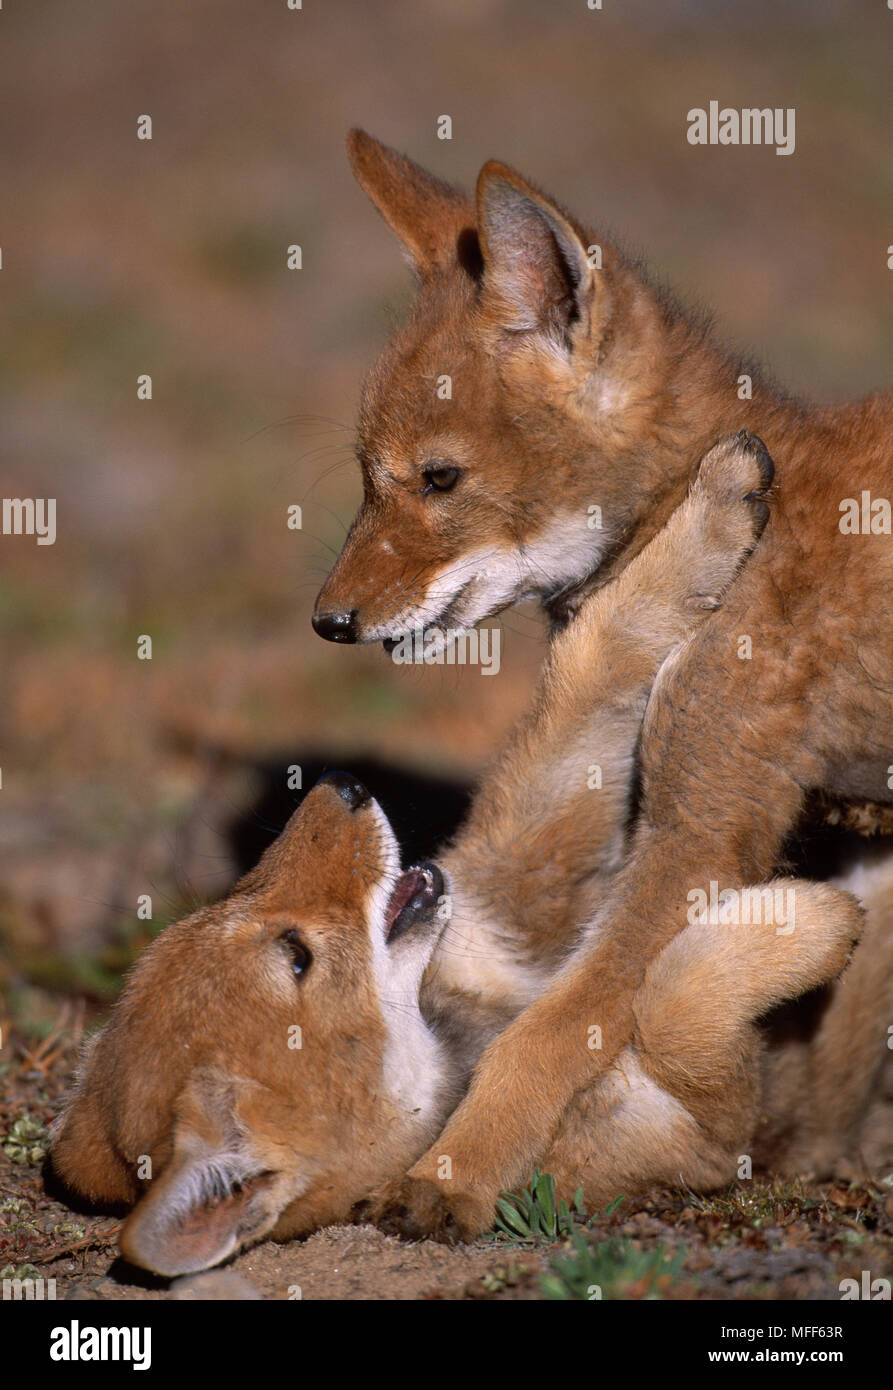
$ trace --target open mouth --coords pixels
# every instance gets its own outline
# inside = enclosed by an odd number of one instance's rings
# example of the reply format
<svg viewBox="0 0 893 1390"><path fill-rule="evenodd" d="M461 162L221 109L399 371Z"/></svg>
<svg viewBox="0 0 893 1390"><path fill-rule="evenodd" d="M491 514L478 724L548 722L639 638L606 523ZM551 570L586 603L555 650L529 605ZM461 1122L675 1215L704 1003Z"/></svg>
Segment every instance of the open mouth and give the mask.
<svg viewBox="0 0 893 1390"><path fill-rule="evenodd" d="M420 922L432 920L438 903L444 891L444 880L440 869L430 861L424 861L409 868L399 876L390 897L385 914L386 941L389 945Z"/></svg>

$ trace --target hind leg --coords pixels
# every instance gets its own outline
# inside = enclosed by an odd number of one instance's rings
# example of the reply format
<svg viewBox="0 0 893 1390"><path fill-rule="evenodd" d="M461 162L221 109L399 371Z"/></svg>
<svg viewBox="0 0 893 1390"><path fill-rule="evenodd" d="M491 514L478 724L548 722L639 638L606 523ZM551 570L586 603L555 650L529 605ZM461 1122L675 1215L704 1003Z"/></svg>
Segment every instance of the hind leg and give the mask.
<svg viewBox="0 0 893 1390"><path fill-rule="evenodd" d="M688 925L652 962L634 999L635 1028L632 1041L600 1082L574 1098L540 1167L554 1174L560 1194L568 1196L582 1183L587 1207L598 1209L617 1196L681 1181L693 1189L708 1189L734 1179L741 1155L752 1154L752 1137L767 1100L762 1083L763 1038L753 1022L775 1005L831 981L841 972L862 928L863 912L852 897L823 885L794 880L780 880L761 889L747 890L738 899L760 908L761 921L752 925L722 924L717 917ZM812 1097L800 1097L803 1124L810 1124Z"/></svg>
<svg viewBox="0 0 893 1390"><path fill-rule="evenodd" d="M893 1156L893 1111L884 1095L888 1089L893 1100L893 1059L889 1031L893 1018L893 853L876 842L867 845L861 858L835 886L857 893L866 911L865 930L851 964L819 999L807 1040L792 1054L784 1033L770 1028L767 1075L770 1098L756 1148L756 1159L763 1167L825 1175L870 1171L886 1172ZM797 1115L797 1124L790 1125L791 1114Z"/></svg>

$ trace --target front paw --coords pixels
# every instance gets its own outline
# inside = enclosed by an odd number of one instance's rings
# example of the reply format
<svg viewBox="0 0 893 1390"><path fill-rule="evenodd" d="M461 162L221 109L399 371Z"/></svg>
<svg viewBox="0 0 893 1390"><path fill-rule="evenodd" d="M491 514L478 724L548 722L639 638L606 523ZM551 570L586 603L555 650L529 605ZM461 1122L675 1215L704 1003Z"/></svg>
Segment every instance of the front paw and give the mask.
<svg viewBox="0 0 893 1390"><path fill-rule="evenodd" d="M357 1219L372 1222L384 1232L410 1240L433 1239L449 1245L472 1240L492 1225L494 1204L444 1181L406 1175L392 1182L361 1204L355 1212Z"/></svg>

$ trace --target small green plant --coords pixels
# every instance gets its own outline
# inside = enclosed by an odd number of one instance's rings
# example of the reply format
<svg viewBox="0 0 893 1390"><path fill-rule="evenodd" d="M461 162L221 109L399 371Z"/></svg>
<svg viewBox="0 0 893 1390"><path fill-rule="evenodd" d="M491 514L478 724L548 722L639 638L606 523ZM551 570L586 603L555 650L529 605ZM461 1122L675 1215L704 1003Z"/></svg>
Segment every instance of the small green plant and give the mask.
<svg viewBox="0 0 893 1390"><path fill-rule="evenodd" d="M0 1201L0 1216L8 1220L22 1216L30 1211L30 1204L23 1199L13 1196L9 1196Z"/></svg>
<svg viewBox="0 0 893 1390"><path fill-rule="evenodd" d="M510 1287L526 1282L530 1273L524 1264L512 1261L488 1271L482 1276L480 1282L482 1287L488 1294L495 1295L501 1293Z"/></svg>
<svg viewBox="0 0 893 1390"><path fill-rule="evenodd" d="M44 1125L24 1114L14 1123L3 1144L3 1151L12 1162L17 1163L40 1164L46 1155L48 1144L48 1135Z"/></svg>
<svg viewBox="0 0 893 1390"><path fill-rule="evenodd" d="M520 1243L536 1243L542 1241L554 1241L570 1235L578 1226L586 1221L582 1187L577 1189L570 1207L564 1199L556 1200L554 1177L548 1173L540 1174L535 1168L530 1186L519 1193L502 1192L496 1204L497 1214L494 1224L494 1236Z"/></svg>
<svg viewBox="0 0 893 1390"><path fill-rule="evenodd" d="M9 1264L0 1269L0 1280L12 1280L17 1279L22 1280L39 1278L39 1272L35 1266L29 1263L25 1263L17 1266Z"/></svg>
<svg viewBox="0 0 893 1390"><path fill-rule="evenodd" d="M635 1248L627 1239L615 1238L601 1242L578 1229L571 1234L568 1248L550 1259L549 1272L543 1275L539 1286L545 1299L589 1301L627 1298L658 1300L679 1274L685 1255L683 1248L670 1257L662 1244L648 1251Z"/></svg>

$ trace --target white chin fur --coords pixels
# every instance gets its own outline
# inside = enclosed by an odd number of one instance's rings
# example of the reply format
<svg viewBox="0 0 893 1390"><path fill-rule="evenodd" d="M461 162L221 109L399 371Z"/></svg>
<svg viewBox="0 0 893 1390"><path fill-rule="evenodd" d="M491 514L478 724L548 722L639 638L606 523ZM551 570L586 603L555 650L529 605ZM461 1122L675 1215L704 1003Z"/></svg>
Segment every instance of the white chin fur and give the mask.
<svg viewBox="0 0 893 1390"><path fill-rule="evenodd" d="M367 917L376 987L387 1036L383 1062L384 1084L393 1101L416 1124L423 1126L437 1113L446 1080L445 1059L441 1047L423 1019L419 1005L419 996L423 974L432 955L439 934L434 926L409 933L391 948L386 941L386 909L400 872L399 848L386 816L376 802L372 802L380 831L381 875L370 895Z"/></svg>
<svg viewBox="0 0 893 1390"><path fill-rule="evenodd" d="M377 802L372 801L380 834L381 875L370 893L367 914L374 967L382 996L416 1009L422 976L435 946L438 934L436 927L410 932L391 947L387 943L386 915L388 904L401 872L400 850L388 820Z"/></svg>
<svg viewBox="0 0 893 1390"><path fill-rule="evenodd" d="M573 514L553 521L534 541L522 548L475 548L445 567L434 576L424 597L387 621L364 629L360 640L371 642L399 636L408 632L438 626L464 631L507 607L531 597L543 596L580 580L595 570L607 549L606 532L589 528L589 517Z"/></svg>

